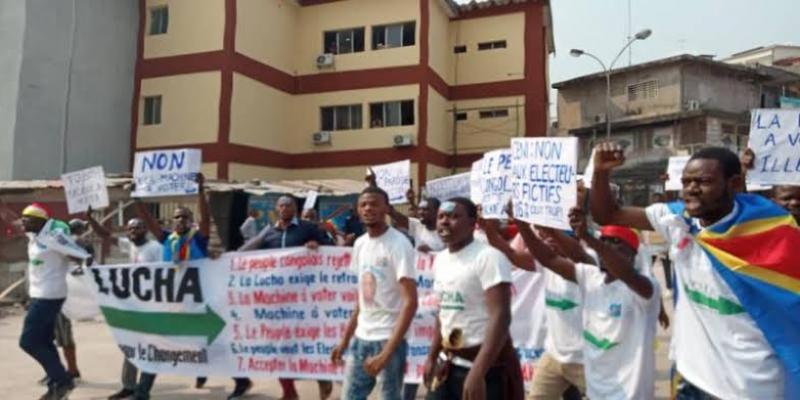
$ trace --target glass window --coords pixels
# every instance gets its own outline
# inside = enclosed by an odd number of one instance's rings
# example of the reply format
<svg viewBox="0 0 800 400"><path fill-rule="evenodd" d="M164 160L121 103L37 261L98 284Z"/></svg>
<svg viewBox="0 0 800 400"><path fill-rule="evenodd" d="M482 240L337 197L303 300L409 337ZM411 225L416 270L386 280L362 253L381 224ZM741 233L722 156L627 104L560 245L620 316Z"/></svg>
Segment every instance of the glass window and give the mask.
<svg viewBox="0 0 800 400"><path fill-rule="evenodd" d="M161 96L148 96L144 98L144 108L143 125L157 125L161 123Z"/></svg>
<svg viewBox="0 0 800 400"><path fill-rule="evenodd" d="M373 128L393 126L400 126L413 125L415 120L414 113L414 100L407 100L405 101L397 101L381 103L376 103L370 104L370 111L371 121L370 126Z"/></svg>
<svg viewBox="0 0 800 400"><path fill-rule="evenodd" d="M320 115L321 117L321 131L330 131L334 130L335 122L335 118L334 107L322 107Z"/></svg>
<svg viewBox="0 0 800 400"><path fill-rule="evenodd" d="M351 105L324 107L320 108L321 130L326 131L349 130L362 129L362 116L361 104L356 105Z"/></svg>
<svg viewBox="0 0 800 400"><path fill-rule="evenodd" d="M499 41L495 41L479 43L478 45L478 49L479 51L505 48L507 47L506 42L505 40L501 40Z"/></svg>
<svg viewBox="0 0 800 400"><path fill-rule="evenodd" d="M415 22L406 22L408 23L393 24L373 27L373 31L372 46L373 50L409 46L415 45Z"/></svg>
<svg viewBox="0 0 800 400"><path fill-rule="evenodd" d="M454 53L463 53L467 52L467 46L465 45L454 46Z"/></svg>
<svg viewBox="0 0 800 400"><path fill-rule="evenodd" d="M150 23L150 35L166 34L168 26L168 7L164 6L153 8L150 11L151 20Z"/></svg>
<svg viewBox="0 0 800 400"><path fill-rule="evenodd" d="M364 51L364 28L353 28L355 29L350 29L335 31L330 31L324 32L323 39L323 53L344 54Z"/></svg>
<svg viewBox="0 0 800 400"><path fill-rule="evenodd" d="M484 119L491 118L495 118L508 117L509 113L507 109L497 109L495 110L490 110L480 111L479 114L479 118Z"/></svg>

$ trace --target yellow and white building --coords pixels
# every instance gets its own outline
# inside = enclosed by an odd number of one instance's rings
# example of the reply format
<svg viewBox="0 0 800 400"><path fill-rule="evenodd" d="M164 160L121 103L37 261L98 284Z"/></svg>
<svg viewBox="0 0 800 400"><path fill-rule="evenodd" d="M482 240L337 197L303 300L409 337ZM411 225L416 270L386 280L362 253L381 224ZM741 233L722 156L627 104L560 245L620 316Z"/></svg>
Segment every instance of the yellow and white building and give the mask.
<svg viewBox="0 0 800 400"><path fill-rule="evenodd" d="M466 167L486 150L507 146L511 136L545 136L547 125L547 56L553 50L549 3L544 0L493 0L461 6L449 0L140 0L140 28L132 122L132 148L138 151L158 148L201 147L206 176L234 180L361 178L367 166L410 158L417 182L450 174L454 169Z"/></svg>

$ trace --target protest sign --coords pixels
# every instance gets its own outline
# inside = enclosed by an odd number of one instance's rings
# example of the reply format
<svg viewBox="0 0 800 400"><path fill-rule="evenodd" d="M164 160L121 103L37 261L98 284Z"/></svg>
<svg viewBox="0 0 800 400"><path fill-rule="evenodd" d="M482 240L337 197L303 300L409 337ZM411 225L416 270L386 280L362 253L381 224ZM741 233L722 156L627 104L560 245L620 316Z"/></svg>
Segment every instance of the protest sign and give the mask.
<svg viewBox="0 0 800 400"><path fill-rule="evenodd" d="M684 169L690 158L690 156L674 156L669 158L666 173L668 175L668 179L665 183L665 190L670 191L678 191L682 190L682 174Z"/></svg>
<svg viewBox="0 0 800 400"><path fill-rule="evenodd" d="M482 158L472 163L470 175L470 198L474 204L480 204L482 200L481 177Z"/></svg>
<svg viewBox="0 0 800 400"><path fill-rule="evenodd" d="M483 217L505 219L506 215L504 210L512 194L511 159L511 152L508 148L485 153L481 165L480 185L482 196L481 204Z"/></svg>
<svg viewBox="0 0 800 400"><path fill-rule="evenodd" d="M104 171L102 166L93 167L60 175L63 185L69 214L74 214L87 211L90 206L94 209L101 209L109 206L109 200Z"/></svg>
<svg viewBox="0 0 800 400"><path fill-rule="evenodd" d="M198 186L195 180L197 175L200 171L202 156L201 149L176 149L174 150L159 150L136 153L133 172L135 187L132 197L149 197L189 195L198 193Z"/></svg>
<svg viewBox="0 0 800 400"><path fill-rule="evenodd" d="M471 173L468 172L432 180L427 182L426 185L427 197L432 198L436 198L442 201L456 197L462 197L469 198L471 194L470 187L470 181Z"/></svg>
<svg viewBox="0 0 800 400"><path fill-rule="evenodd" d="M411 187L410 176L410 160L403 161L370 167L375 174L377 186L387 192L389 196L390 204L394 205L399 204L403 204L407 202L406 194Z"/></svg>
<svg viewBox="0 0 800 400"><path fill-rule="evenodd" d="M570 209L577 205L577 185L576 180L578 139L574 137L556 138L515 138L511 139L513 207L516 219L558 229L570 229L568 213Z"/></svg>
<svg viewBox="0 0 800 400"><path fill-rule="evenodd" d="M306 194L305 200L303 204L303 209L305 210L312 209L314 208L317 201L318 194L319 193L315 191L311 191Z"/></svg>
<svg viewBox="0 0 800 400"><path fill-rule="evenodd" d="M190 261L178 267L170 263L159 263L94 267L83 278L95 291L98 303L115 339L126 356L143 371L189 376L237 376L343 380L343 367L330 363L330 352L340 341L358 298L357 276L349 270L352 249L343 247L322 247L315 252L300 247L253 252L224 254L220 259ZM542 324L544 312L544 293L541 274L524 273L514 274L512 307L515 323L512 327L524 370L529 371L543 350ZM419 304L417 313L408 332L408 365L404 381L419 383L435 330L435 313L439 304L433 292L433 254L418 253L416 261Z"/></svg>
<svg viewBox="0 0 800 400"><path fill-rule="evenodd" d="M756 109L751 112L751 125L748 146L755 153L754 168L748 171L747 175L748 181L756 184L779 185L800 185L800 109Z"/></svg>

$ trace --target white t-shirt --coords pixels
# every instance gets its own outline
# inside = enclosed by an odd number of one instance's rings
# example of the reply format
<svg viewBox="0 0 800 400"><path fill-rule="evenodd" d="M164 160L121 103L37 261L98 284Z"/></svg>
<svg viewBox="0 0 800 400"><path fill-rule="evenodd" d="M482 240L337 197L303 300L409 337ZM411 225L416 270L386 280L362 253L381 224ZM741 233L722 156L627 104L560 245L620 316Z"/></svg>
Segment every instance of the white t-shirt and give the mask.
<svg viewBox="0 0 800 400"><path fill-rule="evenodd" d="M117 239L119 247L122 252L129 255L130 264L131 263L135 264L140 263L159 262L163 260L163 248L161 244L154 240L147 240L142 246L137 246L126 237L121 237Z"/></svg>
<svg viewBox="0 0 800 400"><path fill-rule="evenodd" d="M439 253L434 260L433 267L435 275L434 282L434 291L439 301L439 317L443 341L448 348L460 348L476 346L484 342L488 315L485 303L485 291L498 284L511 281L511 263L504 254L487 244L475 240L455 254L446 249Z"/></svg>
<svg viewBox="0 0 800 400"><path fill-rule="evenodd" d="M762 400L783 399L784 378L785 370L761 331L746 311L740 305L736 296L714 269L710 260L699 245L690 235L686 226L681 224L682 219L674 215L665 204L660 203L647 207L646 212L650 225L670 243L670 252L677 278L676 285L677 298L672 338L677 369L683 377L702 390L721 399L755 399ZM731 218L739 212L738 205L723 220ZM699 227L699 221L693 220L694 224Z"/></svg>
<svg viewBox="0 0 800 400"><path fill-rule="evenodd" d="M89 257L88 253L74 242L69 233L69 228L67 224L59 220L49 219L38 234L28 233L29 240L28 249L29 262L28 266L29 294L30 298L51 299L64 299L67 295L66 275L70 265L69 256L85 259Z"/></svg>
<svg viewBox="0 0 800 400"><path fill-rule="evenodd" d="M543 267L537 261L537 271L543 271L545 282L545 315L547 327L547 333L545 341L545 351L554 358L561 363L583 363L582 350L583 345L582 326L582 300L579 286L572 282L565 280L559 275Z"/></svg>
<svg viewBox="0 0 800 400"><path fill-rule="evenodd" d="M582 294L583 304L584 369L586 378L587 396L592 399L617 400L627 400L650 399L654 398L655 353L654 344L660 297L658 285L653 279L649 278L653 286L653 295L648 299L641 297L620 280L605 284L606 275L596 266L579 263L575 265L577 282Z"/></svg>
<svg viewBox="0 0 800 400"><path fill-rule="evenodd" d="M249 215L239 228L242 236L245 240L249 240L258 235L259 232L256 219L250 216Z"/></svg>
<svg viewBox="0 0 800 400"><path fill-rule="evenodd" d="M389 227L385 233L375 239L367 234L362 235L355 242L352 254L351 270L358 275L359 285L359 312L355 334L359 339L371 341L388 340L394 329L403 305L402 291L399 281L404 278L415 280L415 252L409 240L396 229Z"/></svg>
<svg viewBox="0 0 800 400"><path fill-rule="evenodd" d="M417 218L409 218L409 235L415 240L415 246L427 245L432 251L439 251L445 249L445 244L443 243L436 230L428 230L426 226Z"/></svg>

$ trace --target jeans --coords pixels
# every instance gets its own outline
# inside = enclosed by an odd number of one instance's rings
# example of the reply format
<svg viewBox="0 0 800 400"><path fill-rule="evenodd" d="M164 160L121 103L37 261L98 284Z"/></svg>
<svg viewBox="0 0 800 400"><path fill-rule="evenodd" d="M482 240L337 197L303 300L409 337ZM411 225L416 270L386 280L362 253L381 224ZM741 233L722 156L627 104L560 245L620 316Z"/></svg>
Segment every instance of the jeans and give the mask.
<svg viewBox="0 0 800 400"><path fill-rule="evenodd" d="M464 384L470 369L452 365L449 368L448 374L444 382L438 387L436 391L429 391L426 400L461 400L462 398ZM504 387L503 368L495 367L488 370L485 379L486 392L485 399L504 399L508 398Z"/></svg>
<svg viewBox="0 0 800 400"><path fill-rule="evenodd" d="M149 399L150 392L154 384L157 375L155 374L145 372L141 372L138 385L136 386L135 395L135 400L145 400Z"/></svg>
<svg viewBox="0 0 800 400"><path fill-rule="evenodd" d="M71 380L60 360L57 350L53 342L56 319L60 311L65 299L44 299L32 298L29 305L19 343L20 347L40 364L45 371L51 383L58 386L68 384Z"/></svg>
<svg viewBox="0 0 800 400"><path fill-rule="evenodd" d="M705 392L701 389L695 386L687 380L681 378L679 382L676 395L675 400L717 400L719 399Z"/></svg>
<svg viewBox="0 0 800 400"><path fill-rule="evenodd" d="M367 359L380 353L387 341L368 341L354 338L347 355L345 375L342 391L342 398L349 400L366 400L375 387L376 383L380 383L380 399L385 400L400 400L407 354L407 343L404 339L394 351L381 372L375 377L368 375L363 368L363 364Z"/></svg>

